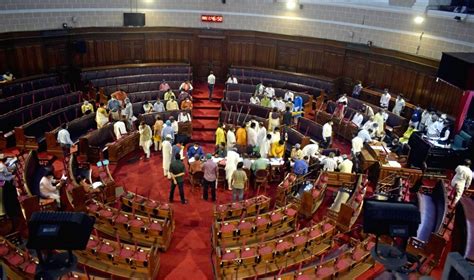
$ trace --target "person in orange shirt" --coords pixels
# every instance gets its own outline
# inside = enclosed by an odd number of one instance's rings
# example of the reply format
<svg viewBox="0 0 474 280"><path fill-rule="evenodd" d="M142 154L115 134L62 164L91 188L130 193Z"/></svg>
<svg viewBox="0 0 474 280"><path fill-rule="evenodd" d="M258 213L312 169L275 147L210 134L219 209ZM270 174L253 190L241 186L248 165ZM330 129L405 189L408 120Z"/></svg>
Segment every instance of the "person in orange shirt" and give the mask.
<svg viewBox="0 0 474 280"><path fill-rule="evenodd" d="M239 151L241 152L245 150L247 146L247 134L246 129L238 125L237 127L236 136L236 144Z"/></svg>
<svg viewBox="0 0 474 280"><path fill-rule="evenodd" d="M271 144L271 149L270 156L272 157L279 158L283 158L285 152L285 148L284 141L282 140L278 141Z"/></svg>
<svg viewBox="0 0 474 280"><path fill-rule="evenodd" d="M124 101L127 97L127 96L126 92L121 89L118 89L118 90L112 93L111 96L112 97L113 97L119 101L122 107L124 105Z"/></svg>
<svg viewBox="0 0 474 280"><path fill-rule="evenodd" d="M181 110L191 110L193 108L193 104L191 100L190 101L189 97L186 97L181 103Z"/></svg>

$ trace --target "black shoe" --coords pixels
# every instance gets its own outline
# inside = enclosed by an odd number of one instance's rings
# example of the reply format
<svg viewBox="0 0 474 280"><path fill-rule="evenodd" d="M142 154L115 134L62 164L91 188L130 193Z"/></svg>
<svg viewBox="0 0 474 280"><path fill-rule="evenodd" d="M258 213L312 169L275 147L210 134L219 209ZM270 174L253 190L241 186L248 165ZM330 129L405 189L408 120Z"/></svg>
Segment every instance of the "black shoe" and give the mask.
<svg viewBox="0 0 474 280"><path fill-rule="evenodd" d="M186 200L181 202L183 204L188 204L188 201Z"/></svg>

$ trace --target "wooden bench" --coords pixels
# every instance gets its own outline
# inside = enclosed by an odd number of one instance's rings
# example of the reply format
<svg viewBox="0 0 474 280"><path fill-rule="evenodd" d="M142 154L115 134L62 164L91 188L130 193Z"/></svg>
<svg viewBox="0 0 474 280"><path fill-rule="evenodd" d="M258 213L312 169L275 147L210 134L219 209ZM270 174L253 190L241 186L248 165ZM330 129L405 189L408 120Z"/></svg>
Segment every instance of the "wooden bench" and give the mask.
<svg viewBox="0 0 474 280"><path fill-rule="evenodd" d="M35 279L36 268L39 263L38 259L29 254L28 252L20 248L9 241L5 238L0 236L0 263L4 271L3 271L8 279Z"/></svg>
<svg viewBox="0 0 474 280"><path fill-rule="evenodd" d="M143 216L110 207L96 201L87 206L87 212L91 215L96 217L95 228L99 231L111 236L115 236L118 234L121 240L150 247L155 246L165 251L167 250L171 241L172 233L174 230L172 221L168 219L160 219Z"/></svg>
<svg viewBox="0 0 474 280"><path fill-rule="evenodd" d="M164 203L150 199L132 192L126 192L120 196L120 203L127 208L132 209L137 213L146 216L150 216L155 218L164 219L168 219L172 221L174 226L174 222L173 211L171 207L168 203Z"/></svg>
<svg viewBox="0 0 474 280"><path fill-rule="evenodd" d="M44 134L60 126L64 123L66 123L75 119L82 115L81 108L81 104L75 104L58 110L33 120L27 123L15 128L15 135L16 145L19 149L27 150L46 149L46 144Z"/></svg>
<svg viewBox="0 0 474 280"><path fill-rule="evenodd" d="M284 234L293 230L295 226L298 210L296 205L292 204L289 204L285 206L278 208L273 211L250 217L219 222L214 222L212 229L212 241L215 247L220 246L229 247L242 245L243 243L248 244L256 243L262 239L262 235L265 235L265 239L271 239L277 236Z"/></svg>
<svg viewBox="0 0 474 280"><path fill-rule="evenodd" d="M115 163L128 154L138 149L139 141L139 135L138 131L134 131L122 136L122 138L116 140L114 132L113 124L110 123L99 129L92 131L87 134L80 137L78 147L79 156L83 156L90 162L96 162L100 160L104 149L107 149L108 158L111 163Z"/></svg>
<svg viewBox="0 0 474 280"><path fill-rule="evenodd" d="M305 228L294 233L270 240L254 244L231 248L219 247L216 248L216 259L215 263L216 271L215 279L241 279L251 277L255 277L266 274L279 271L282 267L290 267L303 262L308 262L317 258L328 251L331 248L333 235L337 232L334 225L327 221L323 221L315 225Z"/></svg>
<svg viewBox="0 0 474 280"><path fill-rule="evenodd" d="M214 217L215 221L223 221L238 218L243 216L247 217L252 216L257 216L268 211L269 209L271 199L265 195L261 195L243 201L224 204L214 206Z"/></svg>
<svg viewBox="0 0 474 280"><path fill-rule="evenodd" d="M153 129L153 127L156 121L156 116L160 116L164 123L165 122L172 116L177 121L180 113L183 112L189 113L191 116L191 110L174 110L176 111L172 111L160 112L161 113L156 112L141 114L138 118L139 122L143 121ZM191 123L187 122L186 123L180 122L178 122L178 130L179 134L185 135L190 138L191 138L193 129Z"/></svg>
<svg viewBox="0 0 474 280"><path fill-rule="evenodd" d="M157 247L153 246L149 247L142 247L135 245L123 244L119 242L91 235L85 250L78 250L73 252L77 258L79 263L105 273L116 276L132 279L156 279L158 273L160 256Z"/></svg>

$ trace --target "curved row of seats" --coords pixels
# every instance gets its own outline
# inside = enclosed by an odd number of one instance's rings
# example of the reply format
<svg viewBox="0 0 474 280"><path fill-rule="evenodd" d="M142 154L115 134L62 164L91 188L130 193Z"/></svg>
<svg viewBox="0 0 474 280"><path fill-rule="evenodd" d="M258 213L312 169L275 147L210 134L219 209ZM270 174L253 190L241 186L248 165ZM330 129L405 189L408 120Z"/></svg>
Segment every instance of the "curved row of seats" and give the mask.
<svg viewBox="0 0 474 280"><path fill-rule="evenodd" d="M273 87L282 88L298 92L308 92L314 97L318 97L323 90L327 93L337 92L339 80L321 76L314 76L270 69L250 67L233 66L229 68L229 74L235 76L240 83L250 84L255 85L261 83L265 85L272 84Z"/></svg>
<svg viewBox="0 0 474 280"><path fill-rule="evenodd" d="M140 75L122 76L107 78L91 80L94 86L99 87L117 87L117 86L121 87L125 85L133 84L138 83L143 83L153 81L159 82L166 81L173 89L178 87L172 87L172 85L180 84L185 81L189 79L189 74L187 73L185 74L146 74Z"/></svg>
<svg viewBox="0 0 474 280"><path fill-rule="evenodd" d="M239 218L245 215L246 217L258 215L261 213L267 212L269 208L271 199L269 197L262 195L258 195L260 196L253 197L246 200L224 204L214 206L214 217L215 221L222 221Z"/></svg>
<svg viewBox="0 0 474 280"><path fill-rule="evenodd" d="M32 91L50 87L57 85L59 82L57 76L49 76L30 79L26 78L27 79L19 79L9 83L0 86L0 97L4 98L7 97L16 95Z"/></svg>
<svg viewBox="0 0 474 280"><path fill-rule="evenodd" d="M150 64L126 65L119 68L103 67L91 68L84 70L81 74L82 79L91 81L96 80L108 78L119 77L142 75L155 74L167 74L171 73L182 74L187 74L188 76L187 80L192 80L192 67L188 64L183 64L177 63L175 64Z"/></svg>

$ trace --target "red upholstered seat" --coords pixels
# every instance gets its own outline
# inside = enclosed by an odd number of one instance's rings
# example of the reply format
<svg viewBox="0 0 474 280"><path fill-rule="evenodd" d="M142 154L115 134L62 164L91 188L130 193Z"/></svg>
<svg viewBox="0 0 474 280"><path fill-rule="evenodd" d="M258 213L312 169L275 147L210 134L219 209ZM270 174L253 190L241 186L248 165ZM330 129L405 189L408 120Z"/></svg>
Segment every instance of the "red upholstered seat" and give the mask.
<svg viewBox="0 0 474 280"><path fill-rule="evenodd" d="M122 214L119 214L115 220L116 223L120 223L123 224L127 222L128 221L128 217Z"/></svg>
<svg viewBox="0 0 474 280"><path fill-rule="evenodd" d="M305 236L298 236L296 237L295 237L293 241L295 245L299 245L303 244L307 241L307 237Z"/></svg>
<svg viewBox="0 0 474 280"><path fill-rule="evenodd" d="M318 278L319 277L326 277L331 275L335 272L333 268L331 267L325 267L318 269L316 274Z"/></svg>
<svg viewBox="0 0 474 280"><path fill-rule="evenodd" d="M248 222L242 222L238 225L238 229L242 230L251 228L252 227L252 223Z"/></svg>
<svg viewBox="0 0 474 280"><path fill-rule="evenodd" d="M131 221L130 220L129 225L132 227L140 227L144 225L144 222L141 220L135 219Z"/></svg>
<svg viewBox="0 0 474 280"><path fill-rule="evenodd" d="M257 226L265 225L269 223L269 220L268 219L259 217L256 221Z"/></svg>
<svg viewBox="0 0 474 280"><path fill-rule="evenodd" d="M7 259L8 263L14 266L17 266L21 264L25 261L23 257L13 252L5 257Z"/></svg>
<svg viewBox="0 0 474 280"><path fill-rule="evenodd" d="M274 250L271 247L267 246L263 247L262 247L258 249L258 253L261 255L263 255L271 253Z"/></svg>
<svg viewBox="0 0 474 280"><path fill-rule="evenodd" d="M147 260L148 258L147 253L142 251L138 251L137 253L136 251L134 256L133 254L133 258L136 260L143 262Z"/></svg>
<svg viewBox="0 0 474 280"><path fill-rule="evenodd" d="M146 200L145 206L149 208L156 208L159 204L158 202L150 200L148 200L147 202ZM162 208L164 207L160 205L160 208L163 209L168 209L169 207L169 206L166 208Z"/></svg>
<svg viewBox="0 0 474 280"><path fill-rule="evenodd" d="M228 206L226 205L218 205L216 211L219 212L223 212L227 211Z"/></svg>
<svg viewBox="0 0 474 280"><path fill-rule="evenodd" d="M297 212L296 210L292 208L289 208L285 210L285 214L291 217L295 216Z"/></svg>
<svg viewBox="0 0 474 280"><path fill-rule="evenodd" d="M257 254L256 253L255 249L251 248L248 248L248 250L246 249L241 252L241 258L248 258L253 257Z"/></svg>
<svg viewBox="0 0 474 280"><path fill-rule="evenodd" d="M97 246L99 243L99 241L95 239L89 239L88 243L87 244L87 249L91 249L97 247Z"/></svg>
<svg viewBox="0 0 474 280"><path fill-rule="evenodd" d="M331 230L335 227L333 225L329 223L325 223L323 226L323 231L326 232Z"/></svg>
<svg viewBox="0 0 474 280"><path fill-rule="evenodd" d="M314 228L309 234L310 237L313 238L320 236L322 233L320 229L318 228Z"/></svg>
<svg viewBox="0 0 474 280"><path fill-rule="evenodd" d="M106 244L102 244L99 250L100 252L105 253L112 253L114 251L114 247L113 247L110 245Z"/></svg>
<svg viewBox="0 0 474 280"><path fill-rule="evenodd" d="M7 246L9 245L3 244L1 245L0 246L0 256L4 256L4 255L8 254L8 253L10 250L11 249Z"/></svg>
<svg viewBox="0 0 474 280"><path fill-rule="evenodd" d="M231 208L234 209L241 209L243 208L242 204L241 204L237 202L236 203L232 203Z"/></svg>
<svg viewBox="0 0 474 280"><path fill-rule="evenodd" d="M352 262L350 258L343 258L345 259L341 259L337 261L336 266L336 268L339 272L339 270L343 270L348 267L352 264Z"/></svg>
<svg viewBox="0 0 474 280"><path fill-rule="evenodd" d="M285 180L280 186L286 189L290 186L290 182L289 184L288 180Z"/></svg>
<svg viewBox="0 0 474 280"><path fill-rule="evenodd" d="M362 194L358 194L355 199L358 203L362 202L363 198L363 195Z"/></svg>
<svg viewBox="0 0 474 280"><path fill-rule="evenodd" d="M122 248L120 251L119 256L122 258L129 258L133 256L134 255L134 251L130 249Z"/></svg>
<svg viewBox="0 0 474 280"><path fill-rule="evenodd" d="M161 224L159 223L151 223L150 227L149 229L153 231L156 231L161 232L163 229Z"/></svg>
<svg viewBox="0 0 474 280"><path fill-rule="evenodd" d="M375 242L368 242L366 246L366 250L370 250L375 246Z"/></svg>
<svg viewBox="0 0 474 280"><path fill-rule="evenodd" d="M36 270L36 267L38 265L34 262L28 261L28 263L25 267L24 271L29 274L35 274Z"/></svg>
<svg viewBox="0 0 474 280"><path fill-rule="evenodd" d="M91 204L87 206L89 207L88 208L90 212L97 212L98 208L99 210L99 205L95 204Z"/></svg>
<svg viewBox="0 0 474 280"><path fill-rule="evenodd" d="M271 221L274 222L274 223L279 221L282 220L282 214L280 213L275 213L271 215Z"/></svg>
<svg viewBox="0 0 474 280"><path fill-rule="evenodd" d="M159 208L165 210L169 210L170 209L170 205L166 203L162 204L161 204Z"/></svg>
<svg viewBox="0 0 474 280"><path fill-rule="evenodd" d="M312 197L314 198L318 197L321 193L321 191L317 189L313 189L312 193Z"/></svg>
<svg viewBox="0 0 474 280"><path fill-rule="evenodd" d="M145 198L138 196L137 196L132 200L136 203L141 204L145 199Z"/></svg>
<svg viewBox="0 0 474 280"><path fill-rule="evenodd" d="M352 257L355 261L360 261L366 253L367 252L360 248L358 248L353 252Z"/></svg>
<svg viewBox="0 0 474 280"><path fill-rule="evenodd" d="M237 256L235 252L227 252L222 256L222 260L227 261L233 260L237 258Z"/></svg>
<svg viewBox="0 0 474 280"><path fill-rule="evenodd" d="M228 225L224 225L221 227L221 231L224 233L228 233L234 231L236 227L235 226L234 224L226 224Z"/></svg>
<svg viewBox="0 0 474 280"><path fill-rule="evenodd" d="M99 211L99 215L102 217L108 218L112 217L113 213L113 212L109 210L104 209Z"/></svg>
<svg viewBox="0 0 474 280"><path fill-rule="evenodd" d="M278 243L276 247L276 250L280 252L291 248L293 245L292 243L285 241Z"/></svg>

